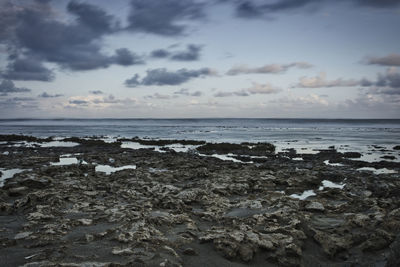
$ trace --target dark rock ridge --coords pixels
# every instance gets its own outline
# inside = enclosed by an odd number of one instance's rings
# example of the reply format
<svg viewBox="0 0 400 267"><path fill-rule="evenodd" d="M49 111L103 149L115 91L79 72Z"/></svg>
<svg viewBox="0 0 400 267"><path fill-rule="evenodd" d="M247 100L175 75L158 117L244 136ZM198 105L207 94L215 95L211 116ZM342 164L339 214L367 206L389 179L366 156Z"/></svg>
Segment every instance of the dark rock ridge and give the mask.
<svg viewBox="0 0 400 267"><path fill-rule="evenodd" d="M161 153L148 149L121 149L121 140L110 144L95 138L84 139L72 138L63 139L81 144L74 147L21 147L9 146L14 141L40 142L29 137L0 136L1 140L10 141L0 145L0 167L3 171L17 168L26 170L8 179L0 190L0 262L2 266L383 266L399 266L400 198L400 163L383 161L374 163L348 159L333 149L313 155L297 155L294 150L274 155L272 147L265 143L219 144L205 144L197 149L202 154L235 153L239 159L251 159L252 163L233 162L194 153L178 153L172 150ZM360 166L374 167L389 166L398 173L376 175L371 172L362 172L355 170ZM136 164L136 169L125 169L108 174L95 170L100 165L119 167ZM53 165L49 162L60 162L60 157L77 157L78 164L64 165ZM326 166L325 161L340 162L343 166ZM290 159L300 156L304 159L300 161ZM304 192L311 195L305 199Z"/></svg>
<svg viewBox="0 0 400 267"><path fill-rule="evenodd" d="M226 154L230 153L240 155L245 155L262 156L271 155L275 150L275 146L269 143L250 143L246 142L241 144L221 143L208 143L201 146L197 148L198 151L205 154Z"/></svg>

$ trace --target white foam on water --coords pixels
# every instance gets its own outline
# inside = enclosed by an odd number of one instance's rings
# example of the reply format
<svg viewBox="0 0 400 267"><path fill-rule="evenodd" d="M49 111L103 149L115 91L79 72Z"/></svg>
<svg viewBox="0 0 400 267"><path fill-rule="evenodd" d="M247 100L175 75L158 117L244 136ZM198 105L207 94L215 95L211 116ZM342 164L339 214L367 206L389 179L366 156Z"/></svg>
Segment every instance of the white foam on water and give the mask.
<svg viewBox="0 0 400 267"><path fill-rule="evenodd" d="M243 163L243 161L233 158L234 154L229 153L229 154L222 155L218 154L213 154L210 156L217 158L218 158L225 161L230 161Z"/></svg>
<svg viewBox="0 0 400 267"><path fill-rule="evenodd" d="M324 163L324 164L332 166L344 166L344 164L340 163L330 163L329 160L325 160Z"/></svg>
<svg viewBox="0 0 400 267"><path fill-rule="evenodd" d="M301 157L294 157L296 158L292 158L292 160L298 161L302 161L304 159Z"/></svg>
<svg viewBox="0 0 400 267"><path fill-rule="evenodd" d="M397 171L385 168L382 168L378 169L371 167L361 167L363 168L358 168L357 171L369 171L374 173L375 174L390 174L397 173Z"/></svg>
<svg viewBox="0 0 400 267"><path fill-rule="evenodd" d="M317 154L319 153L319 149L321 149L321 145L319 144L309 144L311 143L306 144L302 143L303 144L297 143L293 143L287 144L287 142L276 142L275 144L274 142L275 148L275 152L276 154L281 152L283 153L288 152L287 149L294 149L297 154Z"/></svg>
<svg viewBox="0 0 400 267"><path fill-rule="evenodd" d="M6 151L1 154L5 155L9 155L9 151Z"/></svg>
<svg viewBox="0 0 400 267"><path fill-rule="evenodd" d="M0 168L1 173L0 182L0 187L2 187L3 186L6 179L9 179L14 177L14 175L22 172L28 169L17 169L19 168L13 169L6 169Z"/></svg>
<svg viewBox="0 0 400 267"><path fill-rule="evenodd" d="M324 188L334 188L343 189L345 185L346 184L338 184L328 180L323 180L322 182L322 186L319 187L319 190L324 190Z"/></svg>
<svg viewBox="0 0 400 267"><path fill-rule="evenodd" d="M104 136L106 137L99 139L105 142L106 143L112 143L116 142L118 138L117 137L109 136Z"/></svg>
<svg viewBox="0 0 400 267"><path fill-rule="evenodd" d="M95 171L98 172L103 172L107 174L108 175L114 172L115 172L127 169L136 169L136 165L128 165L120 167L114 167L107 165L98 165L95 167Z"/></svg>
<svg viewBox="0 0 400 267"><path fill-rule="evenodd" d="M317 194L312 190L307 190L305 191L300 195L296 194L294 194L290 195L290 197L301 200L305 200L307 198L311 196L315 196Z"/></svg>
<svg viewBox="0 0 400 267"><path fill-rule="evenodd" d="M172 144L164 146L173 150L176 152L188 152L190 150L194 150L200 146L198 145L189 145L175 144Z"/></svg>

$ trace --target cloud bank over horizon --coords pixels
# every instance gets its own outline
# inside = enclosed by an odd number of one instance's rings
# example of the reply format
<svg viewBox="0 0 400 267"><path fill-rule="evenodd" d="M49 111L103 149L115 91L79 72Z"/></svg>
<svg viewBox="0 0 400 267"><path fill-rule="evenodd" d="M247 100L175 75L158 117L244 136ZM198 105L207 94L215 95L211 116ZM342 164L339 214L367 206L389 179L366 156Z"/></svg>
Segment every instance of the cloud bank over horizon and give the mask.
<svg viewBox="0 0 400 267"><path fill-rule="evenodd" d="M400 38L394 26L400 23L400 2L393 0L341 0L334 3L326 0L277 0L269 1L247 0L116 0L112 2L87 0L23 0L17 1L5 0L0 2L0 109L2 118L32 116L36 117L61 116L65 117L91 114L101 117L139 116L144 117L201 117L205 116L286 117L290 116L309 117L323 115L329 117L400 118L400 51L398 45Z"/></svg>

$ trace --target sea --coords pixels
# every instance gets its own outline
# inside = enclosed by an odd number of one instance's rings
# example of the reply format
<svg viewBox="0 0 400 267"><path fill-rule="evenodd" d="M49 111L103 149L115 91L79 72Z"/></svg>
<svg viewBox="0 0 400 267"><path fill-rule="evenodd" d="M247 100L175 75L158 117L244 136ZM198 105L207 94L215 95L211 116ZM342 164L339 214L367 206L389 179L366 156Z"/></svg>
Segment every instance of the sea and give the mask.
<svg viewBox="0 0 400 267"><path fill-rule="evenodd" d="M290 148L294 148L300 153L316 153L320 150L334 146L339 151L357 151L363 154L363 160L372 161L378 160L385 155L390 155L395 157L394 161L400 161L399 151L392 148L400 144L400 119L261 119L239 118L235 119L227 118L206 118L204 119L0 119L0 134L15 134L30 135L38 137L88 137L93 136L111 138L125 137L129 138L134 137L158 139L173 139L202 140L210 142L229 142L233 143L250 142L268 142L276 145L278 152Z"/></svg>

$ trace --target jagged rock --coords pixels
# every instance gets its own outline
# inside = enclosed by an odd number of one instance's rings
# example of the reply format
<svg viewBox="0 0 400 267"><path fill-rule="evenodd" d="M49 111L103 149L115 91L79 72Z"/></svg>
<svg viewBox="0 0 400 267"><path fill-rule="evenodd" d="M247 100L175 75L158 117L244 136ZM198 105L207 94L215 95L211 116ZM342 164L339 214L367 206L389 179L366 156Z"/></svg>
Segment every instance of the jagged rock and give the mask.
<svg viewBox="0 0 400 267"><path fill-rule="evenodd" d="M27 187L23 186L19 187L17 187L9 188L8 191L10 196L19 196L24 194L28 189Z"/></svg>
<svg viewBox="0 0 400 267"><path fill-rule="evenodd" d="M28 215L28 219L31 220L37 221L40 220L49 220L54 218L54 216L52 215L46 215L40 212L33 212Z"/></svg>
<svg viewBox="0 0 400 267"><path fill-rule="evenodd" d="M11 204L3 202L0 202L0 211L1 213L5 213L7 214L12 212L13 210L13 206Z"/></svg>
<svg viewBox="0 0 400 267"><path fill-rule="evenodd" d="M232 241L225 239L214 239L214 245L217 251L219 251L222 255L224 257L230 259L232 259L236 257L237 253L239 247L237 242Z"/></svg>
<svg viewBox="0 0 400 267"><path fill-rule="evenodd" d="M361 246L360 246L363 251L373 251L380 250L389 246L393 240L393 236L381 229L380 229L369 235L367 242L366 240Z"/></svg>
<svg viewBox="0 0 400 267"><path fill-rule="evenodd" d="M326 209L325 208L323 204L319 202L314 201L309 203L305 206L306 211L307 210L312 211L317 211L322 212Z"/></svg>
<svg viewBox="0 0 400 267"><path fill-rule="evenodd" d="M50 185L51 181L49 178L44 177L40 178L33 176L29 176L29 177L18 182L23 186L25 186L29 188L42 189L47 187Z"/></svg>
<svg viewBox="0 0 400 267"><path fill-rule="evenodd" d="M84 219L78 219L77 221L81 224L85 226L91 225L93 222L93 220L91 219L86 219L82 218Z"/></svg>
<svg viewBox="0 0 400 267"><path fill-rule="evenodd" d="M192 248L187 248L183 250L183 254L191 256L193 256L197 255L196 251Z"/></svg>
<svg viewBox="0 0 400 267"><path fill-rule="evenodd" d="M21 239L25 239L31 235L33 233L31 232L20 232L22 233L17 233L19 234L15 235L14 239L17 240Z"/></svg>
<svg viewBox="0 0 400 267"><path fill-rule="evenodd" d="M130 248L115 248L112 250L112 254L117 255L130 255L134 254L134 251Z"/></svg>
<svg viewBox="0 0 400 267"><path fill-rule="evenodd" d="M95 237L93 236L95 235L89 234L85 234L86 243L87 241L88 243L93 241Z"/></svg>
<svg viewBox="0 0 400 267"><path fill-rule="evenodd" d="M349 236L339 236L335 234L330 234L319 231L315 231L314 238L322 247L325 253L331 257L334 257L337 253L347 249L351 246L351 240Z"/></svg>
<svg viewBox="0 0 400 267"><path fill-rule="evenodd" d="M37 266L160 266L187 266L186 260L196 262L197 258L183 255L211 256L207 261L214 264L214 257L226 257L215 261L239 266L244 263L287 266L357 265L384 264L386 254L393 267L397 266L394 259L397 254L389 251L389 245L400 228L400 212L398 200L400 183L395 174L375 175L371 172L360 172L355 168L366 167L387 168L397 170L400 166L397 162L367 162L345 159L342 154L333 150L312 155L302 154L303 161L293 161L289 158L299 157L296 150L260 157L245 156L238 159L257 162L248 164L224 161L211 157L202 157L194 153L176 153L171 150L161 153L147 149L136 150L121 148L119 144L109 145L103 142L82 142L81 146L72 148L10 148L10 155L2 158L2 168L32 168L8 181L0 191L0 248L13 254L23 246L29 256L37 255L25 260L36 261ZM108 175L96 172L94 164L110 164L110 158L115 159L112 165L119 166L134 164L138 166L134 172L118 172ZM47 162L54 162L64 154L71 154L89 163L88 165L49 166ZM300 200L289 197L290 193L299 193L313 189L317 194L310 200ZM317 190L324 179L347 185L344 189L334 188ZM332 163L344 163L338 168L323 164L325 160ZM206 254L210 247L219 253ZM104 263L111 256L115 263ZM10 190L15 190L15 196L9 196ZM0 261L6 256L0 254Z"/></svg>
<svg viewBox="0 0 400 267"><path fill-rule="evenodd" d="M400 234L398 234L394 242L390 245L390 249L389 253L385 267L396 267L400 266ZM400 145L399 148L400 150Z"/></svg>
<svg viewBox="0 0 400 267"><path fill-rule="evenodd" d="M239 248L238 252L241 259L246 262L251 261L253 258L254 252L252 248L248 245L241 245Z"/></svg>

